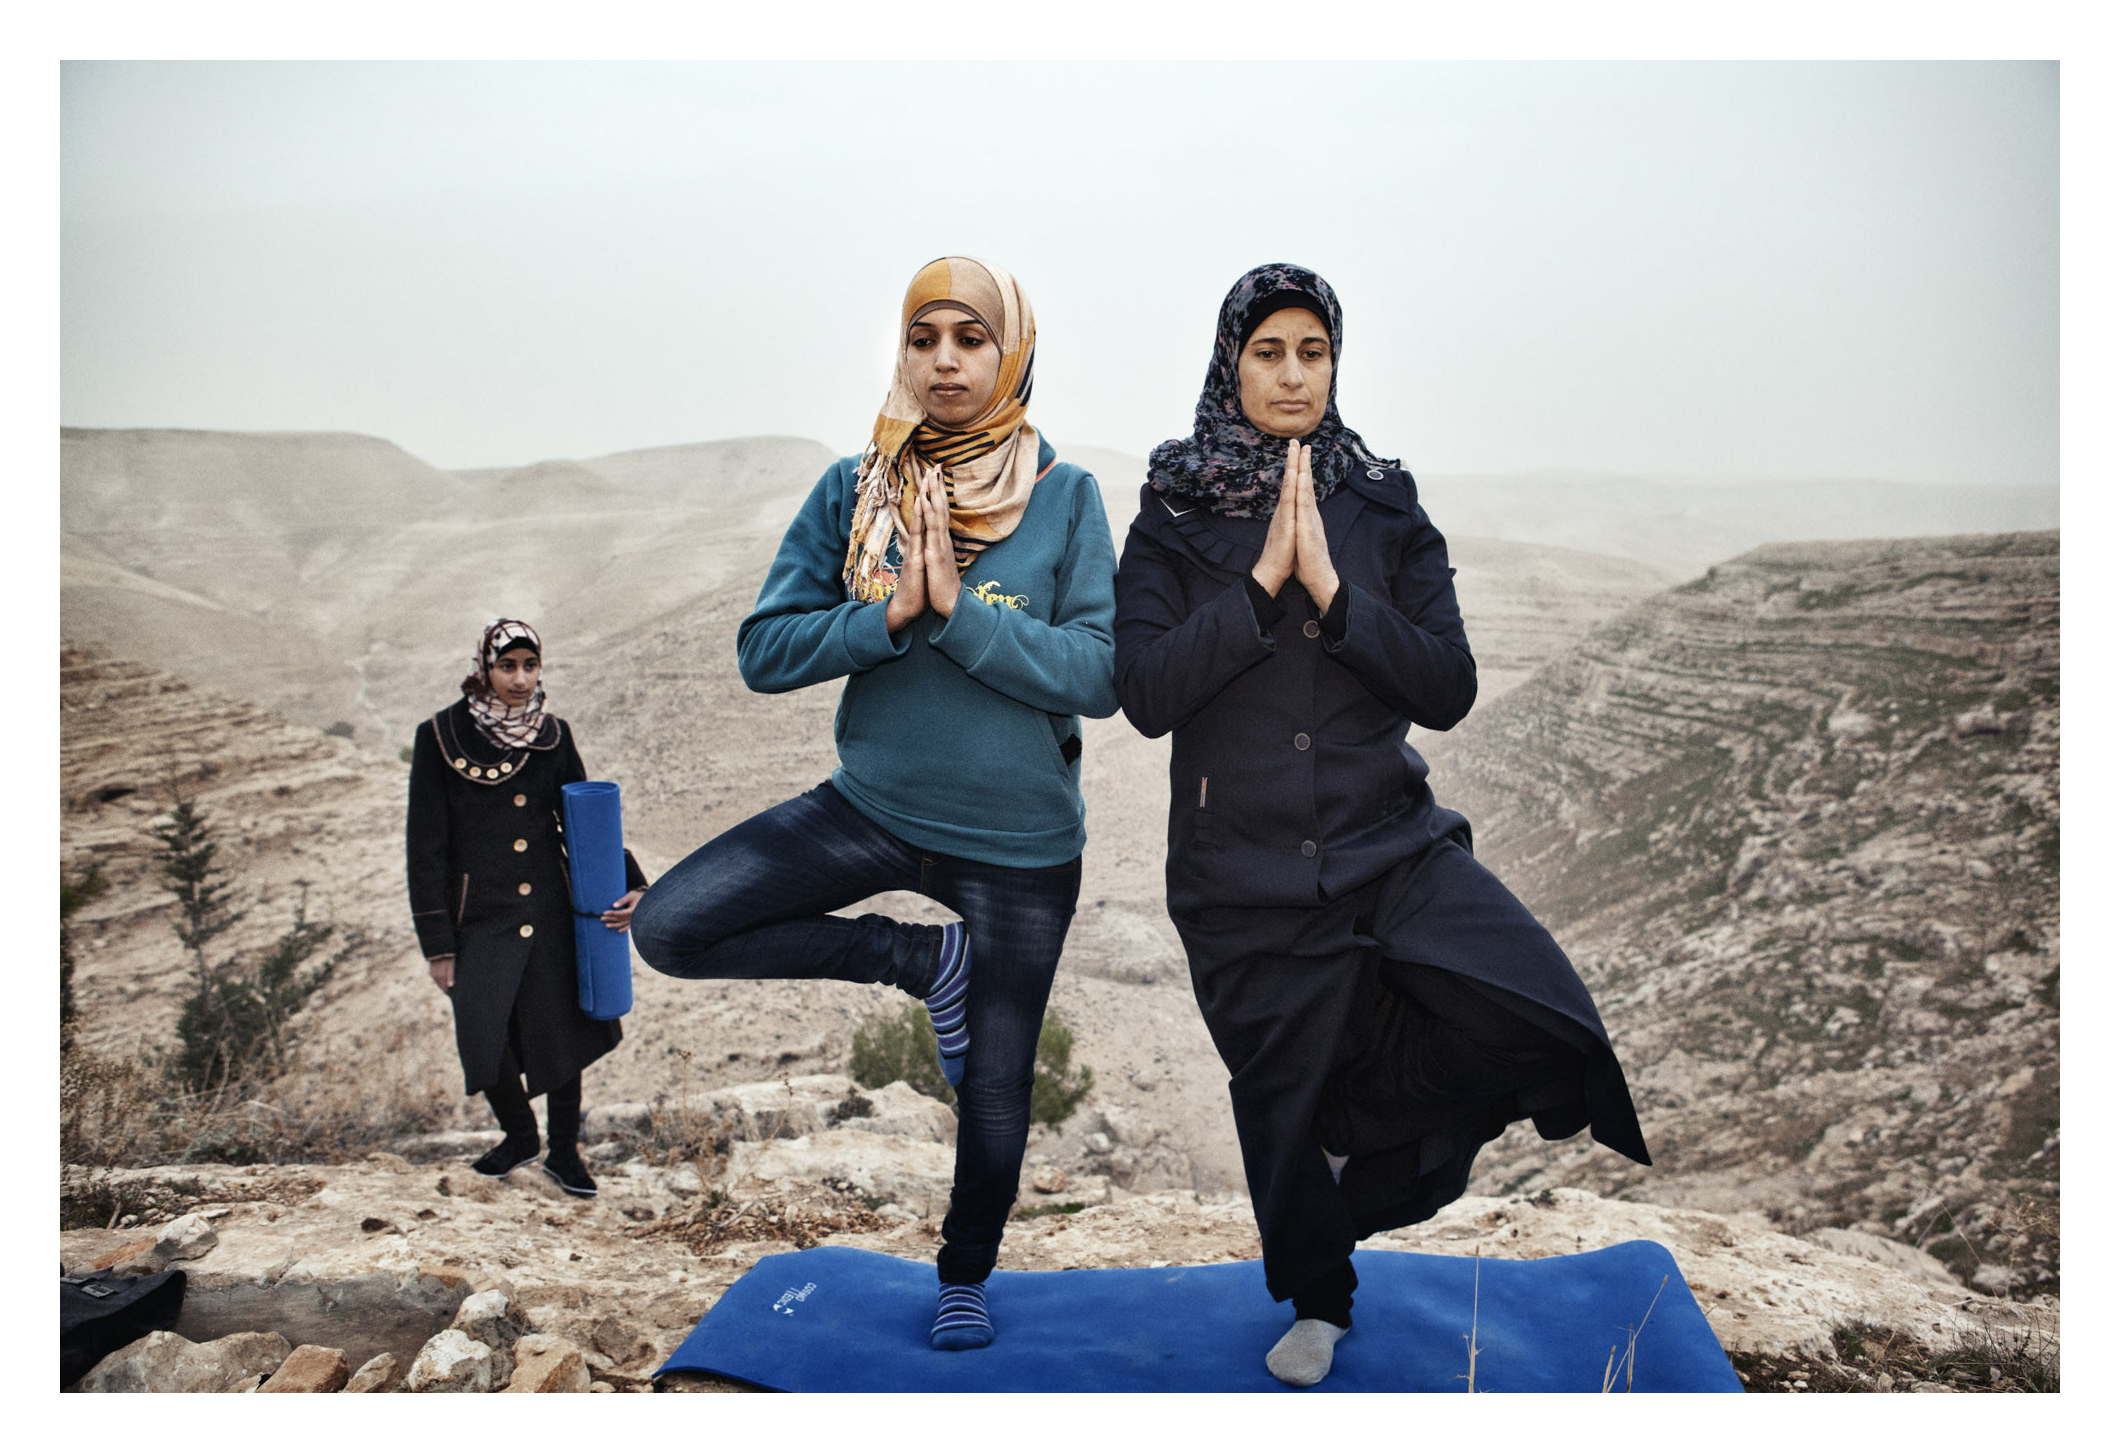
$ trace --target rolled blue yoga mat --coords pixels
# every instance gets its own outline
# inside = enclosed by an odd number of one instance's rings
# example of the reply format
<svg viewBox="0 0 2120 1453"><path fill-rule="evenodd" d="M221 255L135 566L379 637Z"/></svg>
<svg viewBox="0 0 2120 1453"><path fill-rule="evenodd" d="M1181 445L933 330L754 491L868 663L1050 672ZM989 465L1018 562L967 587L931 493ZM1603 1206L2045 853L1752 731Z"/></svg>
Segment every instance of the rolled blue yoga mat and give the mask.
<svg viewBox="0 0 2120 1453"><path fill-rule="evenodd" d="M619 787L612 782L587 781L563 785L561 792L575 925L579 1008L593 1020L614 1020L626 1014L632 1006L631 957L628 933L604 926L600 915L627 893Z"/></svg>

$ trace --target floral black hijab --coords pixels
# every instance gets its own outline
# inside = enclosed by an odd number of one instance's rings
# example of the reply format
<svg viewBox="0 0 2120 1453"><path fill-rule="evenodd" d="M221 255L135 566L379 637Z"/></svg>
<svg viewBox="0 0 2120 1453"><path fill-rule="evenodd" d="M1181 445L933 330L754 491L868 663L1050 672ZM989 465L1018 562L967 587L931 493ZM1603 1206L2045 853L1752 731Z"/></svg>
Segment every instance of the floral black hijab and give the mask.
<svg viewBox="0 0 2120 1453"><path fill-rule="evenodd" d="M1318 315L1327 327L1335 370L1322 420L1302 441L1312 448L1312 474L1319 499L1329 496L1356 466L1397 465L1374 457L1359 435L1340 420L1336 400L1342 345L1342 316L1335 293L1321 276L1293 264L1268 264L1250 270L1237 281L1222 302L1211 364L1196 408L1193 435L1164 442L1151 452L1148 485L1175 509L1187 504L1204 505L1214 514L1238 518L1268 518L1277 504L1286 463L1287 439L1268 434L1251 423L1242 410L1238 366L1241 349L1264 318L1285 307L1303 307Z"/></svg>

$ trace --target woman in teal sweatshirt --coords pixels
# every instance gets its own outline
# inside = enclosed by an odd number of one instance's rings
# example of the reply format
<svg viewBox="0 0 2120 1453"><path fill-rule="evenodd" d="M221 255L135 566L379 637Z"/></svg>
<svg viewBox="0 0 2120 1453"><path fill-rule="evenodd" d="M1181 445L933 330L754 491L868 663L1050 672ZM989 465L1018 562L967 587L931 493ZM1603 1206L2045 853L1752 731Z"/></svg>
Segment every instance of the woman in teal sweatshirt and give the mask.
<svg viewBox="0 0 2120 1453"><path fill-rule="evenodd" d="M1015 1194L1027 1135L1036 1040L1079 886L1084 830L1080 718L1113 715L1113 549L1095 479L1062 462L1026 420L1036 331L1027 298L1008 272L967 257L943 257L921 269L906 293L895 379L866 450L827 469L788 530L738 640L739 667L752 690L777 693L845 677L834 733L841 763L826 783L745 821L697 850L653 886L635 909L631 931L643 960L682 978L827 978L893 985L926 1002L943 1071L958 1093L957 1169L938 1262L940 1289L931 1345L949 1351L986 1346L994 1335L983 1292ZM833 911L894 888L924 894L962 916L940 927Z"/></svg>

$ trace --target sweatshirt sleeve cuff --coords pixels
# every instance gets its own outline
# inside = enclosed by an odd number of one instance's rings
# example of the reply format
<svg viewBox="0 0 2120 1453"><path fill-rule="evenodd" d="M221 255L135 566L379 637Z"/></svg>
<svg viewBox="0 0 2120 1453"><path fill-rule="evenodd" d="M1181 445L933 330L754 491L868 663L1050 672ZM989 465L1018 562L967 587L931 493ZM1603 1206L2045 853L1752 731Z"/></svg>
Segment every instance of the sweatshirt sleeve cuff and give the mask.
<svg viewBox="0 0 2120 1453"><path fill-rule="evenodd" d="M1243 578L1243 584L1251 605L1254 618L1261 635L1269 634L1272 628L1286 612L1286 607L1277 599L1267 593L1254 576L1247 572Z"/></svg>
<svg viewBox="0 0 2120 1453"><path fill-rule="evenodd" d="M863 605L851 613L845 626L844 643L853 670L867 670L903 654L908 643L894 640L886 624L887 602L877 601Z"/></svg>
<svg viewBox="0 0 2120 1453"><path fill-rule="evenodd" d="M968 671L976 668L1000 631L1000 607L990 605L967 592L960 590L949 617L928 636L929 643Z"/></svg>
<svg viewBox="0 0 2120 1453"><path fill-rule="evenodd" d="M629 849L624 851L625 878L627 890L645 889L649 885L649 881Z"/></svg>

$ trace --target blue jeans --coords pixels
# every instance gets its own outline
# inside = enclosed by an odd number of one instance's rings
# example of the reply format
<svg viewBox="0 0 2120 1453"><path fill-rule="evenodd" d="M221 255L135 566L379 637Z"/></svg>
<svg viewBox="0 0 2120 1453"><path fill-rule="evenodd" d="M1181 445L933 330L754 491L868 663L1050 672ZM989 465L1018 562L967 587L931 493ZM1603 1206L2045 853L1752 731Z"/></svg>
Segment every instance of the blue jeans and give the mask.
<svg viewBox="0 0 2120 1453"><path fill-rule="evenodd" d="M843 918L832 911L887 889L917 892L960 914L970 938L969 1051L958 1093L957 1168L937 1266L943 1283L982 1283L994 1266L1005 1221L1014 1202L1027 1135L1036 1045L1052 983L1080 887L1081 859L1048 868L1011 868L930 852L907 843L863 815L828 783L744 821L691 854L651 886L632 914L632 940L642 959L666 975L702 979L806 978L889 984L921 997L936 973L943 930L872 914Z"/></svg>

